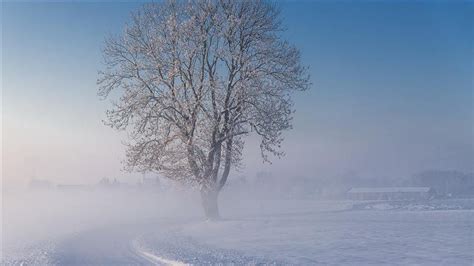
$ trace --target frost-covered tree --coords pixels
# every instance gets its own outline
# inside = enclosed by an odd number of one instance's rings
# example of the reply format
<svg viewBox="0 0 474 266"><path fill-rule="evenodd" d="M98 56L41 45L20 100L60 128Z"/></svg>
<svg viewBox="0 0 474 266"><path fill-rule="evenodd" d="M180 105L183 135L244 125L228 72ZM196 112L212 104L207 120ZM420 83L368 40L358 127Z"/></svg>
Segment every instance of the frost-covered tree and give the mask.
<svg viewBox="0 0 474 266"><path fill-rule="evenodd" d="M253 132L261 137L260 149L263 159L267 162L269 153L281 157L282 132L290 128L292 112L291 92L309 88L309 78L306 68L301 65L298 49L282 39L278 8L266 1L203 0L182 2L176 1L147 4L132 15L132 20L121 35L107 39L103 53L105 69L99 73L99 95L106 97L118 96L113 102L114 107L107 112L106 124L120 130L130 130L126 164L129 170L154 171L168 178L194 185L200 189L203 207L207 217L214 218L219 216L217 201L218 194L225 184L232 168L239 164L244 143L244 138Z"/></svg>

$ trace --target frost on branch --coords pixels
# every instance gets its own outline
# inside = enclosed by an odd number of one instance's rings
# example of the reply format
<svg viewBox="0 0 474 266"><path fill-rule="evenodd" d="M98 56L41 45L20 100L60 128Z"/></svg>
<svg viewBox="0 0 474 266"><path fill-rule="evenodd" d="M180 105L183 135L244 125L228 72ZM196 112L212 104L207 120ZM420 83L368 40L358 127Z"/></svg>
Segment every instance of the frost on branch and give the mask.
<svg viewBox="0 0 474 266"><path fill-rule="evenodd" d="M292 91L309 89L309 78L306 68L300 64L300 56L297 49L282 39L278 10L274 5L265 1L194 1L184 2L174 1L148 4L134 14L132 20L122 34L108 39L103 52L105 69L99 74L100 96L114 98L114 107L107 112L107 125L120 130L128 130L130 134L126 164L130 170L155 171L171 179L200 186L201 191L219 191L225 184L231 168L240 162L245 136L255 132L261 139L260 146L264 160L268 161L268 154L282 155L280 148L283 131L291 128L292 103L290 96ZM121 95L117 100L112 95Z"/></svg>

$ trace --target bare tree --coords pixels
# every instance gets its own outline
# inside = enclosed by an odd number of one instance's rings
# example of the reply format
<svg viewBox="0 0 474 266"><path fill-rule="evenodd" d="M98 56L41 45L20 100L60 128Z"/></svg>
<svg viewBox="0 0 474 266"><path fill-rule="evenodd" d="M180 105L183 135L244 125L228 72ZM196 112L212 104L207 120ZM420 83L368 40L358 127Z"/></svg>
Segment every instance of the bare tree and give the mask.
<svg viewBox="0 0 474 266"><path fill-rule="evenodd" d="M291 91L309 89L309 76L305 67L301 66L299 51L281 38L282 29L278 9L272 3L261 1L203 0L186 2L172 1L148 4L133 14L131 22L120 36L107 39L104 50L105 70L99 73L100 96L111 97L111 92L117 90L120 96L114 103L114 109L107 111L106 124L119 130L130 129L126 164L130 170L155 171L171 179L195 185L200 189L203 207L207 217L214 218L219 216L217 201L218 193L226 183L230 170L240 162L245 137L254 132L261 137L260 149L263 159L267 162L269 153L281 157L282 132L291 127L292 103L290 97Z"/></svg>

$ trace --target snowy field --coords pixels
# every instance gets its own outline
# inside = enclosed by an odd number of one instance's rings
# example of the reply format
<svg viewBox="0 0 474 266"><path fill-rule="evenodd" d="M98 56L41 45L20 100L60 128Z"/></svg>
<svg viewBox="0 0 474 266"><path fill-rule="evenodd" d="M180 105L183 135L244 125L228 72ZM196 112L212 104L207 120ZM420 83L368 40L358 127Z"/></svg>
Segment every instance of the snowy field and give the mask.
<svg viewBox="0 0 474 266"><path fill-rule="evenodd" d="M306 265L310 264L363 265L371 264L414 265L422 264L433 265L472 265L474 256L474 212L470 210L444 211L400 211L360 210L340 209L344 204L332 202L287 201L277 205L285 208L272 212L268 210L260 215L238 215L219 222L194 222L176 227L168 233L158 232L143 238L150 252L185 262L198 264L202 262L248 263L291 264ZM183 252L183 247L190 252Z"/></svg>
<svg viewBox="0 0 474 266"><path fill-rule="evenodd" d="M21 206L9 207L6 199L2 220L4 224L2 265L139 265L162 264L213 264L332 265L474 265L474 200L440 200L425 202L361 202L339 201L238 199L232 196L224 196L221 201L222 221L203 221L196 196L190 195L179 201L170 196L141 193L131 193L94 196L90 194L54 204L59 195L52 196L48 202L51 208L22 210ZM20 205L27 206L25 198ZM63 210L58 206L71 206Z"/></svg>

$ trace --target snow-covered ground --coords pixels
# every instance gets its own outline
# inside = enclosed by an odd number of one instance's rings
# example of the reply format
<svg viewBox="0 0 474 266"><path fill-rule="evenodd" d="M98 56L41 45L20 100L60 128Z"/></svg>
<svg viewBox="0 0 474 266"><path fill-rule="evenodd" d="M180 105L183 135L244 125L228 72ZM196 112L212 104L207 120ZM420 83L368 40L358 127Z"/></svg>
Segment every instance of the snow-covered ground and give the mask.
<svg viewBox="0 0 474 266"><path fill-rule="evenodd" d="M312 265L316 264L333 265L366 265L370 264L405 265L474 265L474 200L441 200L425 202L360 202L340 201L243 199L232 195L223 196L221 202L221 213L224 218L219 221L205 221L200 213L199 202L192 196L178 204L162 204L165 198L133 193L134 200L129 199L117 202L118 198L101 197L101 203L90 208L89 212L95 213L87 218L83 212L78 216L74 216L75 211L68 209L68 217L60 216L63 223L73 223L72 228L58 227L61 233L55 231L48 219L54 218L50 212L47 219L41 216L31 217L46 227L25 228L34 239L23 238L25 234L11 231L6 238L2 264L9 265L31 264L46 265L111 265L188 264L240 264ZM70 201L82 210L91 202L86 201L83 206L76 201ZM26 221L19 227L6 226L3 231L17 229L27 225ZM41 228L50 234L42 235L35 231ZM123 205L126 209L111 207ZM83 222L75 222L80 216ZM168 196L167 201L175 200ZM101 211L107 218L101 217ZM161 199L161 203L153 202Z"/></svg>
<svg viewBox="0 0 474 266"><path fill-rule="evenodd" d="M343 209L344 202L287 201L279 204L260 202L260 207L267 210L261 215L246 215L240 214L218 222L201 221L176 226L167 234L160 233L148 235L142 239L150 251L163 256L190 263L213 262L248 263L293 264L306 265L310 264L355 265L379 264L406 265L432 264L443 265L472 265L474 261L474 214L473 210L401 211ZM165 244L159 236L165 236ZM187 253L180 248L191 251Z"/></svg>

